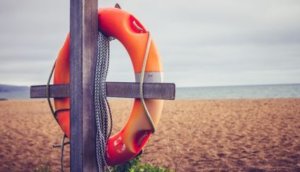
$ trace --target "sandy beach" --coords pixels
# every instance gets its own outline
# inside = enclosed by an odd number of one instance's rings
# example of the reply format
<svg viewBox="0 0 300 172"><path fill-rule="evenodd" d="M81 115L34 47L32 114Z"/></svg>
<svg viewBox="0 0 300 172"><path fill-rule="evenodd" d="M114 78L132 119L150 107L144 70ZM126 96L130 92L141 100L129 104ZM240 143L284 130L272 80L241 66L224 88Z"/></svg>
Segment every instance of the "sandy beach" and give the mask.
<svg viewBox="0 0 300 172"><path fill-rule="evenodd" d="M188 171L300 171L300 99L262 99L260 100L186 100L166 101L161 119L157 131L146 147L142 156L142 161L172 169L179 172ZM31 171L43 165L49 165L52 171L60 171L60 149L52 148L52 144L60 144L62 133L51 114L46 101L42 100L18 100L0 101L0 172L17 171ZM121 128L127 120L131 105L131 101L125 100L110 100L113 116L114 125L113 129L114 133ZM67 146L66 151L65 166L68 166L69 156L69 147Z"/></svg>

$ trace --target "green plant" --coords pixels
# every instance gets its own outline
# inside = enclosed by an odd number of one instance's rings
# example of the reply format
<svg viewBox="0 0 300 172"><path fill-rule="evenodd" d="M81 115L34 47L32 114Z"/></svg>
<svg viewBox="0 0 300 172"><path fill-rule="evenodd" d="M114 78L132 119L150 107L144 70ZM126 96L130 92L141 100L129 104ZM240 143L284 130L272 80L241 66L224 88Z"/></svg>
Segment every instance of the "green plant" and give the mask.
<svg viewBox="0 0 300 172"><path fill-rule="evenodd" d="M41 165L35 169L34 170L33 172L51 172L51 169L49 164L48 163L46 164Z"/></svg>
<svg viewBox="0 0 300 172"><path fill-rule="evenodd" d="M114 172L172 172L169 169L160 167L145 163L141 163L139 155L138 157L123 164L112 167L111 171Z"/></svg>
<svg viewBox="0 0 300 172"><path fill-rule="evenodd" d="M165 168L154 166L150 164L143 164L141 163L137 165L130 168L129 171L130 172L171 172L171 170Z"/></svg>

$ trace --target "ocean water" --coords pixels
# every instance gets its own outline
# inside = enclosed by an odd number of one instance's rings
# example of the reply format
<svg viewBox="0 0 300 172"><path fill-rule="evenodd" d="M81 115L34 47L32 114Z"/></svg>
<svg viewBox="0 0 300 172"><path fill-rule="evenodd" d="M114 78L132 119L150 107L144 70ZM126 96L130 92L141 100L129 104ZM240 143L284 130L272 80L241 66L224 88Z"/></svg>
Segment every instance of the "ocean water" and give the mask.
<svg viewBox="0 0 300 172"><path fill-rule="evenodd" d="M28 99L29 97L29 93L30 91L28 86L18 86L8 85L0 84L0 100L11 99Z"/></svg>
<svg viewBox="0 0 300 172"><path fill-rule="evenodd" d="M30 97L30 95L29 90L21 90L17 91L3 92L0 92L0 99L29 99Z"/></svg>
<svg viewBox="0 0 300 172"><path fill-rule="evenodd" d="M252 99L275 98L300 98L300 84L279 84L277 85L262 85L240 86L227 86L205 87L192 87L176 88L176 99Z"/></svg>

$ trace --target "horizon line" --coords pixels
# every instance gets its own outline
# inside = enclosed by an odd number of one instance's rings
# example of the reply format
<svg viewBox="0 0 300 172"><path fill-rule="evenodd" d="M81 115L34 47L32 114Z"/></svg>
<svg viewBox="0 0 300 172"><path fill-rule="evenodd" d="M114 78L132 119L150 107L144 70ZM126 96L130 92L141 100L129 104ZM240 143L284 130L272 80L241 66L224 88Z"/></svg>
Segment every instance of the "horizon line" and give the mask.
<svg viewBox="0 0 300 172"><path fill-rule="evenodd" d="M269 84L243 84L227 85L204 85L200 86L202 85L196 86L176 86L176 88L196 88L203 87L201 88L210 87L234 87L241 86L239 87L248 86L262 86L279 85L299 85L300 83L271 83ZM25 87L29 87L34 85L27 85L23 84L25 85L13 84L8 84L0 83L0 86L8 86ZM109 82L114 82L112 81L111 81Z"/></svg>

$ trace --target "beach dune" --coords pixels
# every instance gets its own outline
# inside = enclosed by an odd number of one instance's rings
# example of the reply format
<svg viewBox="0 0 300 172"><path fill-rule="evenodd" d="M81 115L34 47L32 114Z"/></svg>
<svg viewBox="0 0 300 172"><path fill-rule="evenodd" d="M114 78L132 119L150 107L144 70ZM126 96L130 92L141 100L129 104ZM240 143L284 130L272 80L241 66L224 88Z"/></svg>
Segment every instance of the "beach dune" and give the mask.
<svg viewBox="0 0 300 172"><path fill-rule="evenodd" d="M263 171L300 171L300 99L261 99L259 100L186 100L166 101L161 120L156 133L152 137L143 152L142 161L172 169L176 171ZM31 171L44 165L49 165L52 171L60 171L60 149L52 148L53 144L59 143L63 134L52 116L45 100L17 101L0 101L0 171ZM110 100L113 116L113 132L120 130L125 123L130 112L132 100ZM69 168L69 146L66 147L65 166Z"/></svg>

